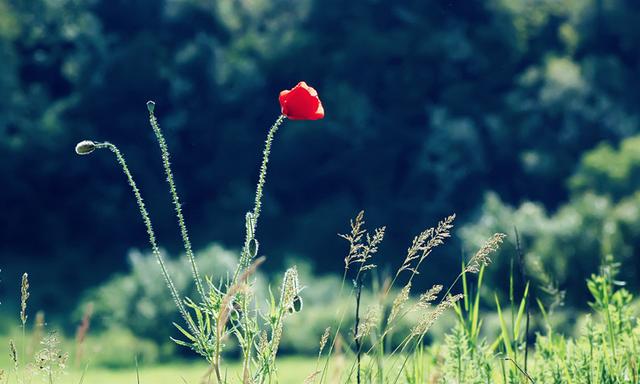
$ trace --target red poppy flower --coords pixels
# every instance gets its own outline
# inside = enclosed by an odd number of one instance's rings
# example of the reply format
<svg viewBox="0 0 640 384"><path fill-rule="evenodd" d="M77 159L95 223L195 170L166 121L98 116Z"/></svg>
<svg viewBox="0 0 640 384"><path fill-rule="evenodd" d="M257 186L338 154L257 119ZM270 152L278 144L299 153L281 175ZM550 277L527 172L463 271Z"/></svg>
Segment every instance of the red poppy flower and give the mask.
<svg viewBox="0 0 640 384"><path fill-rule="evenodd" d="M282 114L292 120L315 120L324 118L324 110L321 102L315 89L309 86L304 82L300 82L295 87L290 90L285 90L281 91L279 98Z"/></svg>

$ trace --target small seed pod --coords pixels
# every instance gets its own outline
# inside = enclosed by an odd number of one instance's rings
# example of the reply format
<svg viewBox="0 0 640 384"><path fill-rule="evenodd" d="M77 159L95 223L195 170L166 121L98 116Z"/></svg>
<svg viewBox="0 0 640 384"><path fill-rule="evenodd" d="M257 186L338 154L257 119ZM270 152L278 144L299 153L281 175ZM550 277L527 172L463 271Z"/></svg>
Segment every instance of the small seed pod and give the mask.
<svg viewBox="0 0 640 384"><path fill-rule="evenodd" d="M248 247L248 249L249 255L253 258L257 257L259 245L258 241L254 238L252 238L249 242Z"/></svg>
<svg viewBox="0 0 640 384"><path fill-rule="evenodd" d="M154 112L155 106L155 102L150 100L151 101L147 101L146 105L149 112L152 113Z"/></svg>
<svg viewBox="0 0 640 384"><path fill-rule="evenodd" d="M96 144L92 141L89 140L85 140L80 142L76 145L75 150L78 155L86 155L92 153L96 148Z"/></svg>

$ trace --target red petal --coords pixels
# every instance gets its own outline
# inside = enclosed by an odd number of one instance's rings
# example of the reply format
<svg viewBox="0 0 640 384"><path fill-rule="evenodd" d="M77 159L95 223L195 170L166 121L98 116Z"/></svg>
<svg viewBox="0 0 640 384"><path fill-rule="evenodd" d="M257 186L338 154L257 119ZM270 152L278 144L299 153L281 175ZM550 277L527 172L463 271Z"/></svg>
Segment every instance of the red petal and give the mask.
<svg viewBox="0 0 640 384"><path fill-rule="evenodd" d="M318 97L317 91L313 88L309 86L304 82L300 82L292 90L285 90L281 92L279 98L282 114L293 120L316 120L324 117L324 110Z"/></svg>
<svg viewBox="0 0 640 384"><path fill-rule="evenodd" d="M309 95L316 97L318 96L317 92L314 88L307 85L306 82L302 81L295 87L300 87L308 91Z"/></svg>
<svg viewBox="0 0 640 384"><path fill-rule="evenodd" d="M323 119L325 114L324 109L321 103L320 102L314 116L314 119Z"/></svg>

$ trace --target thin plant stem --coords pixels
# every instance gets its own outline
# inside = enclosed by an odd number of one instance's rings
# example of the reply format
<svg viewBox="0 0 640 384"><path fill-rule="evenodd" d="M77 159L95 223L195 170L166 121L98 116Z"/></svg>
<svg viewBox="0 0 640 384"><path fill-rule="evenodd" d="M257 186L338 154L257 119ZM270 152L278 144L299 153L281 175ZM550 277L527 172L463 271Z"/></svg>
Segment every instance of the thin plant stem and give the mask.
<svg viewBox="0 0 640 384"><path fill-rule="evenodd" d="M261 212L263 191L266 180L268 163L272 145L276 133L284 121L286 116L280 115L269 129L265 143L256 190L253 210L246 215L246 228L244 244L241 253L239 262L229 286L235 285L240 275L251 263L252 258L257 256L250 251L252 242L256 242L255 237L255 233L257 226L257 222ZM244 317L245 326L241 328L243 333L242 338L244 341L241 346L243 353L243 379L246 379L246 375L249 370L249 366L251 358L252 341L253 335L249 334L248 318ZM244 312L244 316L248 316L247 294L240 294L239 303ZM257 251L257 247L253 248Z"/></svg>
<svg viewBox="0 0 640 384"><path fill-rule="evenodd" d="M532 377L519 366L516 361L512 359L509 357L505 357L504 360L506 361L510 361L517 369L518 370L532 383L535 384L535 382Z"/></svg>
<svg viewBox="0 0 640 384"><path fill-rule="evenodd" d="M338 313L342 313L336 327L336 331L329 346L324 365L321 374L320 380L320 384L323 382L326 371L327 372L329 365L329 361L339 334L345 314L346 308L341 311L339 309ZM348 269L345 268L341 282L341 285L337 297L341 299L344 288Z"/></svg>
<svg viewBox="0 0 640 384"><path fill-rule="evenodd" d="M253 210L247 216L245 240L238 266L234 274L233 283L235 283L237 278L241 271L249 265L252 257L249 251L251 242L254 241L257 224L261 212L263 191L266 180L269 157L270 156L272 144L276 133L284 121L287 116L280 115L271 127L268 132L263 151L263 156L260 168L258 181L256 190Z"/></svg>
<svg viewBox="0 0 640 384"><path fill-rule="evenodd" d="M411 341L415 336L409 335L403 339L400 343L390 354L392 356L399 352L403 353ZM445 294L441 298L440 302L441 304L449 294L453 288L457 283L464 273L464 271L458 275L448 288ZM411 310L408 310L403 313L401 313L395 321L396 323L398 322L411 312ZM391 331L392 327L387 327L382 334L380 338L381 340L383 338ZM379 343L377 342L368 349L364 354L369 354L375 347ZM409 357L408 355L402 365L403 369L406 364ZM415 274L415 272L411 274L409 281L412 279ZM396 363L392 363L392 367L394 367ZM425 337L423 336L419 339L421 340ZM372 363L371 361L369 365L371 367Z"/></svg>
<svg viewBox="0 0 640 384"><path fill-rule="evenodd" d="M22 327L22 359L26 360L26 336L25 325L23 322Z"/></svg>
<svg viewBox="0 0 640 384"><path fill-rule="evenodd" d="M343 308L342 310L338 310L338 313L341 313L339 321L337 323L336 330L331 342L326 356L325 361L320 379L320 383L323 383L325 375L328 371L331 355L332 353L340 333L341 328L345 318L346 313L348 308ZM339 298L341 298L344 291L345 282L347 277L348 267L345 267L341 283L340 289L337 296ZM359 277L361 272L361 268L357 272L355 279L357 280ZM349 293L350 296L354 291L353 287ZM348 304L345 305L348 307Z"/></svg>
<svg viewBox="0 0 640 384"><path fill-rule="evenodd" d="M270 129L267 136L263 153L263 159L261 165L258 182L256 190L253 214L253 223L254 229L257 224L257 221L260 215L262 203L263 189L266 180L267 172L267 168L273 140L278 129L286 117L285 115L280 115Z"/></svg>
<svg viewBox="0 0 640 384"><path fill-rule="evenodd" d="M527 374L528 370L528 362L529 342L528 338L530 326L530 295L527 295L525 306L526 316L525 324L524 347L525 347L524 354L524 373ZM530 282L527 279L524 261L524 255L521 244L519 234L517 227L514 226L514 230L516 243L516 251L518 258L519 262L522 281L526 286Z"/></svg>
<svg viewBox="0 0 640 384"><path fill-rule="evenodd" d="M136 379L137 384L140 384L140 382L139 367L138 358L137 353L134 358L135 362L136 374Z"/></svg>
<svg viewBox="0 0 640 384"><path fill-rule="evenodd" d="M357 384L361 384L361 347L360 336L358 332L358 328L360 323L360 310L362 287L362 274L358 274L360 275L356 281L356 309L355 316L354 333L354 337L356 348L357 370L356 374L357 380Z"/></svg>
<svg viewBox="0 0 640 384"><path fill-rule="evenodd" d="M400 354L404 353L406 348L414 337L415 336L410 334L406 337L403 340L391 353L392 356L399 352ZM462 273L460 273L449 286L447 290L440 300L438 305L442 304L449 295L454 286L455 286L464 273L464 268ZM413 351L414 350L410 349L403 361L398 374L394 382L397 382L404 368L407 363L410 356ZM420 335L417 341L413 346L415 348L422 343L426 334L427 333ZM391 366L395 368L395 363Z"/></svg>
<svg viewBox="0 0 640 384"><path fill-rule="evenodd" d="M146 228L152 251L158 262L161 268L162 274L169 289L172 297L179 311L189 328L194 334L198 334L197 330L192 325L192 321L183 304L173 281L168 271L164 260L158 247L154 230L147 210L139 189L129 169L124 157L118 148L113 144L109 142L96 143L96 148L101 149L108 149L114 154L124 173L127 178L128 182L131 187L141 215Z"/></svg>
<svg viewBox="0 0 640 384"><path fill-rule="evenodd" d="M149 121L156 137L161 151L162 161L175 211L185 251L191 265L193 277L198 291L204 301L206 297L190 240L183 213L178 193L176 188L172 170L170 164L170 156L166 142L157 120L153 111L152 102L148 102L149 117Z"/></svg>

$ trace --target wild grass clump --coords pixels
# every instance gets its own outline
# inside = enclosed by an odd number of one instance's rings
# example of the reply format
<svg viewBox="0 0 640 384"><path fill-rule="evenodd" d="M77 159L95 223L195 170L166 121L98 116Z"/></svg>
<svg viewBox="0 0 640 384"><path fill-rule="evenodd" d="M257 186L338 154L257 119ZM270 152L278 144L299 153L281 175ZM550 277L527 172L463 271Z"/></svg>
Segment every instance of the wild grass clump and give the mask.
<svg viewBox="0 0 640 384"><path fill-rule="evenodd" d="M540 384L563 383L638 383L640 378L639 359L639 349L640 325L632 306L633 296L615 279L619 266L607 257L599 273L594 275L586 282L593 299L590 303L593 312L587 315L579 328L579 334L575 339L556 332L550 320L553 303L546 305L538 299L536 304L544 327L533 335L529 334L528 326L529 310L527 306L530 298L529 283L525 284L519 301L514 299L513 275L508 308L504 308L496 296L495 301L500 327L499 333L494 338L481 336L482 317L479 313L480 292L482 287L483 271L482 267L475 284L475 295L467 296L456 307L458 322L446 337L443 349L434 348L421 355L413 354L414 364L423 364L420 374L414 376L411 382L456 383L536 383ZM472 286L465 281L464 287ZM433 363L440 361L445 364Z"/></svg>
<svg viewBox="0 0 640 384"><path fill-rule="evenodd" d="M63 350L61 341L56 331L45 332L44 312L37 311L31 330L27 321L29 317L29 309L28 300L30 296L30 286L28 274L23 273L20 285L19 333L15 333L8 339L8 353L10 366L5 369L0 369L0 383L5 384L13 383L22 384L39 382L54 383L63 375L68 364L69 354Z"/></svg>

